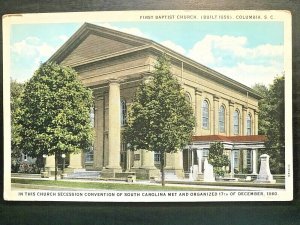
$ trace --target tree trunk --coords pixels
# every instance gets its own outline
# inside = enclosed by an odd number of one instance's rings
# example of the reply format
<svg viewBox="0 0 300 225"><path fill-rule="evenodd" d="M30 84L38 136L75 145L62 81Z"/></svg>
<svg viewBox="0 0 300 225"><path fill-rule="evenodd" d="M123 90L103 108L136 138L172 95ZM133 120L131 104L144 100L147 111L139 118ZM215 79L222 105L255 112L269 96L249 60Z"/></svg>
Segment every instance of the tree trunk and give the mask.
<svg viewBox="0 0 300 225"><path fill-rule="evenodd" d="M57 179L57 172L58 162L58 158L56 152L55 155L55 182Z"/></svg>
<svg viewBox="0 0 300 225"><path fill-rule="evenodd" d="M160 163L161 169L161 180L162 186L165 186L165 180L164 165L164 160L165 156L164 158L164 152L160 152L161 154L160 153L161 159Z"/></svg>

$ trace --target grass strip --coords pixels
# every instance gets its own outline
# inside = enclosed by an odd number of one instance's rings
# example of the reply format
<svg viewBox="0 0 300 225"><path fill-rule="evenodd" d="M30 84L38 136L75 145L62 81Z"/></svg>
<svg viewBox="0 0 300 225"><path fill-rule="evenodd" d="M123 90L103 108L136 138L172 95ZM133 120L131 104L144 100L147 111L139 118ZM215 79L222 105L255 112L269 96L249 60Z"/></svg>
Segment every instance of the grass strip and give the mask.
<svg viewBox="0 0 300 225"><path fill-rule="evenodd" d="M206 188L201 188L201 186L197 187L198 188L192 187L184 187L166 186L164 187L156 185L133 184L131 182L130 184L124 183L125 184L117 183L94 182L82 182L64 181L42 180L20 179L12 179L11 182L14 183L33 185L41 185L55 187L69 187L73 189L75 188L90 189L114 190L133 191L131 190L138 191L149 191L147 190L156 191L211 191L218 190L220 189Z"/></svg>

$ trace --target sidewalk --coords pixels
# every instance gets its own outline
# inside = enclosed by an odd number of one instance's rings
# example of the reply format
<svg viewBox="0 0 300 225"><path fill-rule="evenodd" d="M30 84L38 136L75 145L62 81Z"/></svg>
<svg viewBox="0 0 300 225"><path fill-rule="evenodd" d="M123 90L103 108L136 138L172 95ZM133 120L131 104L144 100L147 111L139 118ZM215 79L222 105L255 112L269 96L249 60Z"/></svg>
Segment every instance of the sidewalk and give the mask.
<svg viewBox="0 0 300 225"><path fill-rule="evenodd" d="M225 190L238 191L236 190L252 191L256 191L271 190L269 191L284 189L279 184L278 187L274 186L270 187L256 187L246 186L251 183L239 182L235 182L234 184L225 182L221 184L218 182L209 182L211 183L203 182L193 182L186 180L188 181L166 181L166 186L181 187L199 188L199 190L204 189ZM91 183L110 183L131 185L133 184L148 185L157 186L161 186L161 183L157 182L153 183L147 180L138 180L135 182L118 181L108 180L101 180L79 179L60 179L59 177L58 181L68 182L72 182L76 183L80 182ZM36 189L49 190L95 190L99 191L100 189L74 188L66 187L51 186L30 184L26 184L12 183L12 188ZM40 180L44 180L53 181L55 177L45 178L37 177L32 177L20 176L14 177L12 176L13 179L17 179Z"/></svg>

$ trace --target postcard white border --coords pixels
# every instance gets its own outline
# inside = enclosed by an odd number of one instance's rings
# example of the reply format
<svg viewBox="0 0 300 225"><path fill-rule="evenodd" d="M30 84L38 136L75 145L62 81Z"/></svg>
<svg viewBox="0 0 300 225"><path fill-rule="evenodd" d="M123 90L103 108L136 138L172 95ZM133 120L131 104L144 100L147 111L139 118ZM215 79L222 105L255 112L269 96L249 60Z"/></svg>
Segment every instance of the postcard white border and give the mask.
<svg viewBox="0 0 300 225"><path fill-rule="evenodd" d="M21 14L3 15L3 67L4 74L3 78L4 96L3 101L4 123L4 191L4 199L16 201L69 201L100 202L189 202L248 201L289 201L293 199L293 174L292 105L292 36L291 13L288 11L280 11L272 10L268 11L242 10L232 11L228 10L216 11L218 10L186 11L179 10L171 11L123 11L59 13ZM10 141L11 137L10 130L10 37L10 29L13 24L44 23L63 23L86 22L94 23L97 22L108 22L141 21L140 15L165 15L165 19L156 19L156 21L242 21L282 21L284 24L284 59L285 81L285 159L286 166L285 171L285 189L281 190L276 190L277 195L268 195L267 191L263 190L263 196L259 195L242 195L238 193L246 191L228 191L228 195L221 195L219 191L201 191L209 196L194 196L193 191L186 191L192 193L184 197L178 195L182 191L166 191L167 196L159 196L163 192L155 191L141 191L137 192L131 191L63 191L32 191L33 195L25 195L20 196L20 192L11 190L11 181L10 164L11 160L10 151L11 147ZM196 19L178 19L176 15L196 15ZM253 15L258 17L252 19L246 18L247 15ZM64 196L67 195L72 195L73 192L84 196ZM61 193L61 196L51 196L51 193ZM204 20L201 15L211 16ZM106 196L95 196L99 193L106 194ZM152 196L145 196L148 193L153 193ZM139 193L143 196L132 196ZM144 18L143 21L151 21ZM175 19L170 17L174 15ZM39 192L41 196L37 196ZM227 19L220 19L225 17ZM254 191L247 191L249 193Z"/></svg>

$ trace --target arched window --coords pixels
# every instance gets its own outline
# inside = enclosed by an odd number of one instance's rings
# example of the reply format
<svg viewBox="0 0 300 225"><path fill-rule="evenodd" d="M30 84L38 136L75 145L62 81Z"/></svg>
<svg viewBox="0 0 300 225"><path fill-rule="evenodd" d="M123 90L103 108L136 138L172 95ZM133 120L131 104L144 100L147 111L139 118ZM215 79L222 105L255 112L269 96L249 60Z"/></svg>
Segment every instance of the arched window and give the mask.
<svg viewBox="0 0 300 225"><path fill-rule="evenodd" d="M91 127L95 127L95 108L93 107L91 107L90 112L90 119Z"/></svg>
<svg viewBox="0 0 300 225"><path fill-rule="evenodd" d="M202 104L202 126L204 129L208 129L209 127L209 105L207 101L208 100L204 100Z"/></svg>
<svg viewBox="0 0 300 225"><path fill-rule="evenodd" d="M225 109L223 105L219 108L219 132L221 133L225 133Z"/></svg>
<svg viewBox="0 0 300 225"><path fill-rule="evenodd" d="M239 127L239 114L238 110L236 110L233 115L233 127L234 135L238 135L239 133L240 128Z"/></svg>
<svg viewBox="0 0 300 225"><path fill-rule="evenodd" d="M125 100L121 100L121 126L125 126L127 123L127 107L126 102Z"/></svg>
<svg viewBox="0 0 300 225"><path fill-rule="evenodd" d="M192 102L190 94L187 92L185 92L185 96L186 100L187 100L191 103Z"/></svg>
<svg viewBox="0 0 300 225"><path fill-rule="evenodd" d="M252 129L251 128L252 120L250 112L247 116L246 121L246 128L247 130L246 131L247 135L251 135L252 133Z"/></svg>

